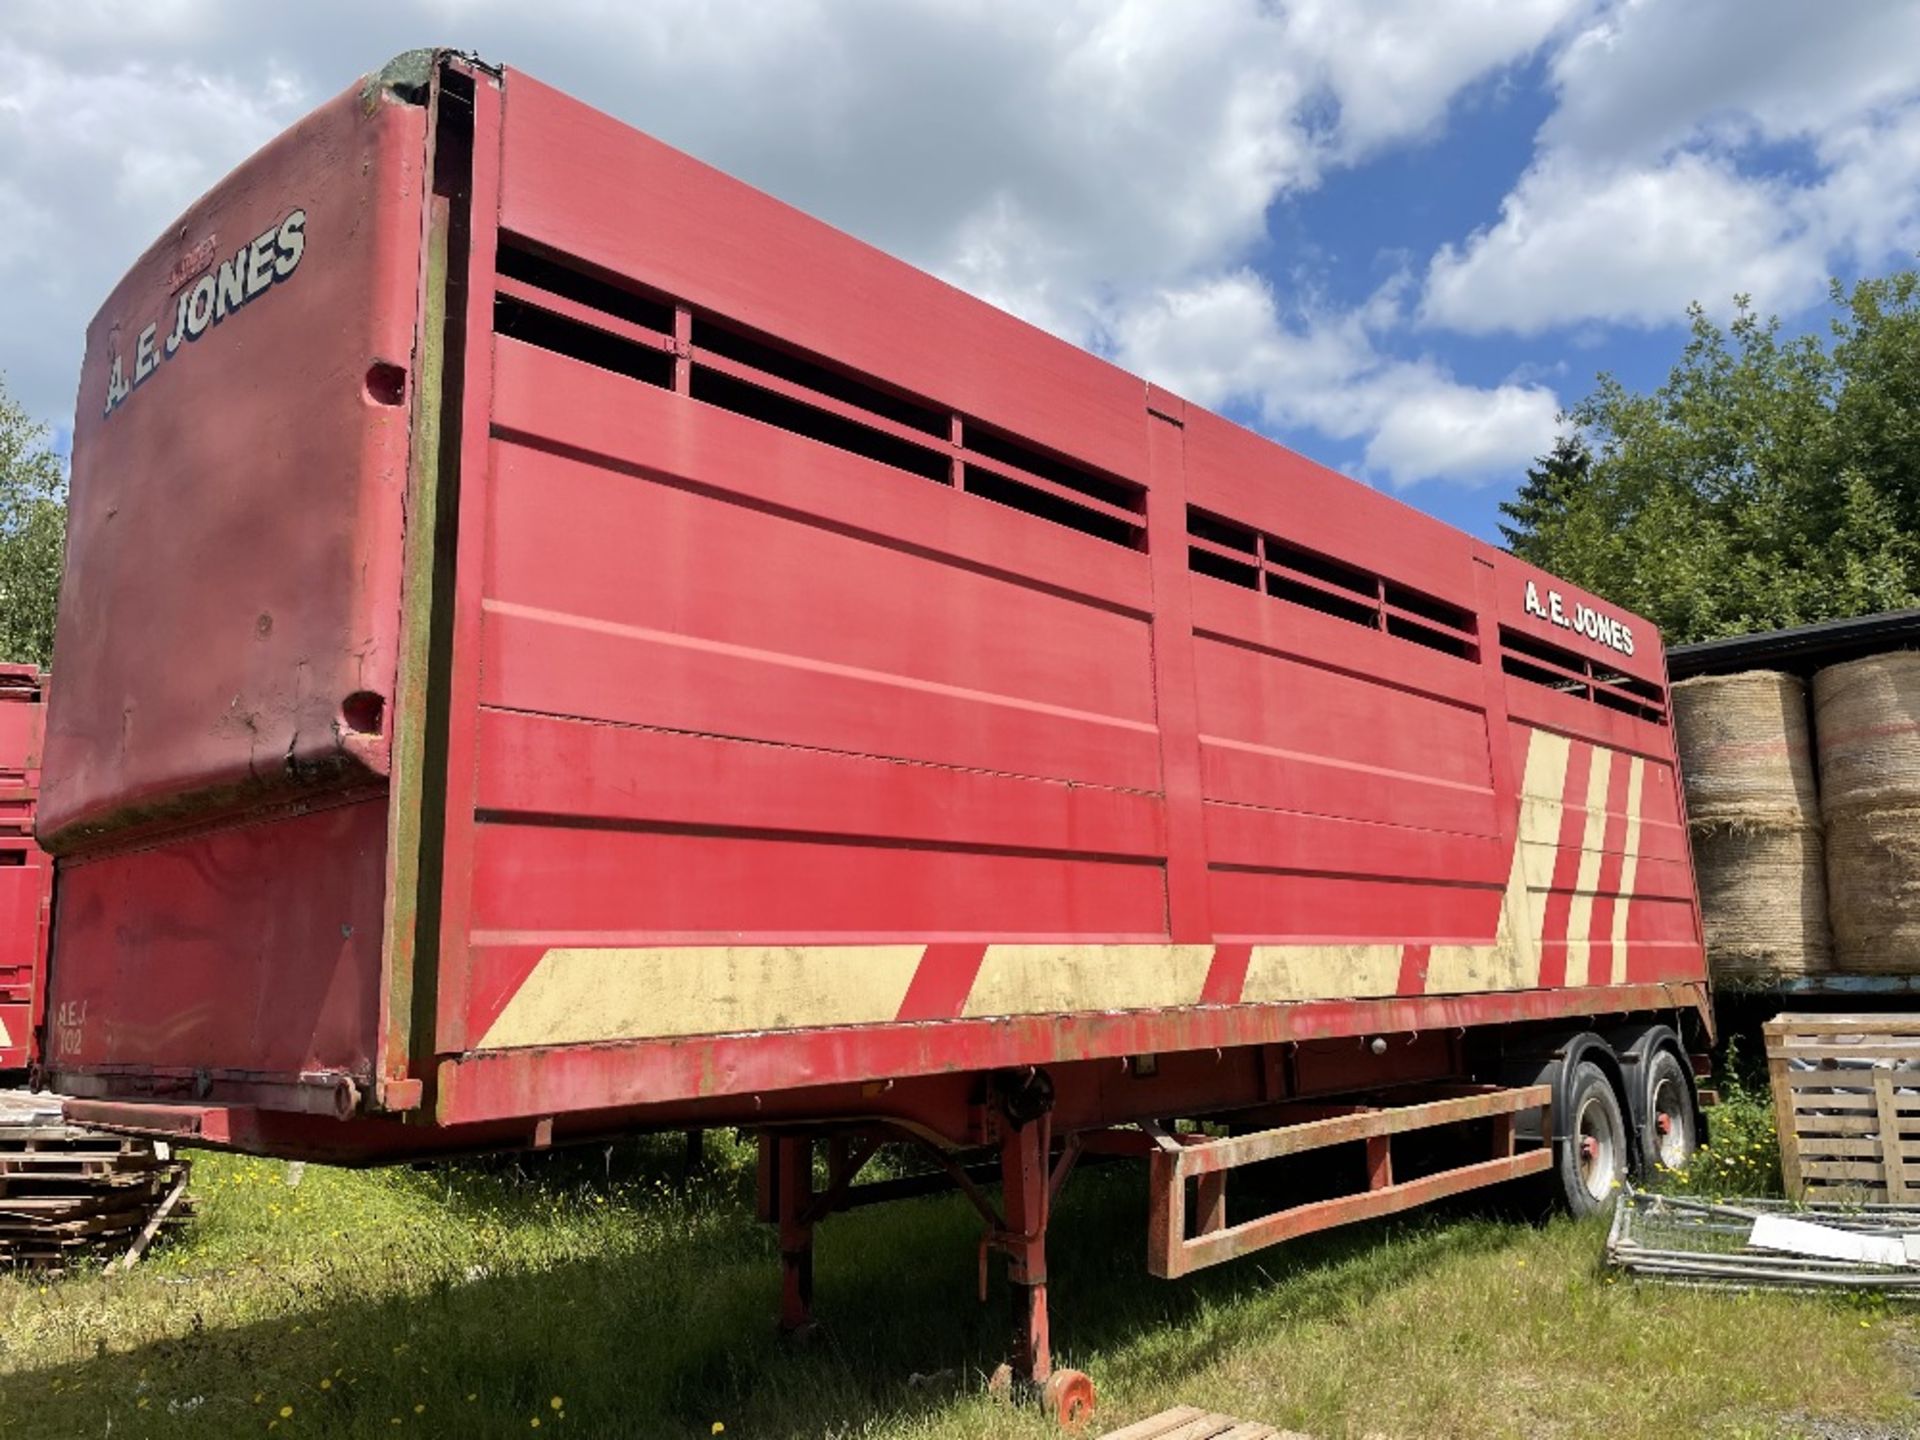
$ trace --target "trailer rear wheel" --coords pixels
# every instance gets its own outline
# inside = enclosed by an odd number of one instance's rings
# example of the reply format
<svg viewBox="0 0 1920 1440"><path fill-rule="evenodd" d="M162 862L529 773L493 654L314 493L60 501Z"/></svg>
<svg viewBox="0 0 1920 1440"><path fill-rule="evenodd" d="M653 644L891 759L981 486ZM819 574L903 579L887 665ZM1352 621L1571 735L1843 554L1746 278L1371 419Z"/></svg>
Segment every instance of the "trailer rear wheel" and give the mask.
<svg viewBox="0 0 1920 1440"><path fill-rule="evenodd" d="M1690 1163L1697 1145L1694 1088L1688 1071L1670 1049L1654 1049L1642 1069L1643 1103L1639 1108L1644 1118L1640 1142L1649 1171L1679 1171Z"/></svg>
<svg viewBox="0 0 1920 1440"><path fill-rule="evenodd" d="M1565 1088L1569 1113L1562 1140L1556 1142L1556 1174L1562 1200L1576 1217L1593 1214L1610 1201L1616 1188L1627 1179L1630 1151L1627 1128L1617 1094L1602 1067L1585 1059L1576 1065Z"/></svg>

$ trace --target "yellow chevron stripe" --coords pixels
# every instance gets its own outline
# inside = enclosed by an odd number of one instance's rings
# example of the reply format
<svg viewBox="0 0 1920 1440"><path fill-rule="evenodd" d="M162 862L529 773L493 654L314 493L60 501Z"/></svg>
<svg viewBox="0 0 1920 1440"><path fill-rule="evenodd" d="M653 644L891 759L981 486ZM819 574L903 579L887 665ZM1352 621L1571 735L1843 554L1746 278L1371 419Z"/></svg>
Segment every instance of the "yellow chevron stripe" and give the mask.
<svg viewBox="0 0 1920 1440"><path fill-rule="evenodd" d="M1147 944L1100 945L990 944L963 1011L966 1017L1061 1012L1174 1008L1197 1004L1216 948L1212 945Z"/></svg>
<svg viewBox="0 0 1920 1440"><path fill-rule="evenodd" d="M891 1021L896 1015L926 949L925 945L850 946L566 947L549 949L479 1042L479 1049L592 1043L616 1039L750 1032Z"/></svg>
<svg viewBox="0 0 1920 1440"><path fill-rule="evenodd" d="M926 951L924 944L911 945L563 947L548 949L476 1047L494 1049L884 1023L894 1019ZM969 1018L1184 1007L1197 1004L1217 948L1211 944L989 944L962 1013ZM1538 985L1546 902L1558 846L1571 741L1537 729L1529 734L1523 767L1516 845L1492 943L1434 945L1427 966L1426 994L1464 994L1527 988ZM1389 996L1396 993L1404 948L1397 943L1253 945L1241 1001L1248 1004ZM1569 985L1585 983L1611 766L1629 763L1625 859L1611 929L1616 954L1624 955L1628 907L1637 868L1646 764L1642 759L1597 746L1587 789L1583 849L1569 929Z"/></svg>
<svg viewBox="0 0 1920 1440"><path fill-rule="evenodd" d="M1519 785L1521 798L1516 843L1493 945L1436 945L1430 954L1425 991L1430 994L1457 994L1532 987L1538 983L1544 908L1530 892L1529 857L1542 846L1547 847L1549 876L1553 849L1557 847L1563 790L1572 746L1567 737L1541 730L1531 730Z"/></svg>
<svg viewBox="0 0 1920 1440"><path fill-rule="evenodd" d="M1624 978L1629 909L1635 889L1642 827L1641 810L1645 772L1645 761L1635 756L1631 762L1626 803L1627 819L1623 840L1624 858L1620 881L1620 897L1614 907L1612 921L1613 964L1615 973Z"/></svg>
<svg viewBox="0 0 1920 1440"><path fill-rule="evenodd" d="M1242 997L1244 1003L1386 996L1396 994L1404 947L1398 944L1301 946L1265 945L1253 946Z"/></svg>
<svg viewBox="0 0 1920 1440"><path fill-rule="evenodd" d="M1570 986L1586 985L1589 976L1592 914L1602 860L1607 816L1606 803L1613 767L1627 757L1609 749L1595 747L1585 800L1585 819L1581 841L1582 849L1569 908L1565 983Z"/></svg>

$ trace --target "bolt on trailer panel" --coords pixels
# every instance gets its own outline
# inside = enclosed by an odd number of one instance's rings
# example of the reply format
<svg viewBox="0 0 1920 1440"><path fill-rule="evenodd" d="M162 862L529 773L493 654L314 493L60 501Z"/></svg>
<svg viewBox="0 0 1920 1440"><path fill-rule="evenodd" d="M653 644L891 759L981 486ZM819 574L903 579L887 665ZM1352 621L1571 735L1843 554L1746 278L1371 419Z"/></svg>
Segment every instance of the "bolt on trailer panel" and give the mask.
<svg viewBox="0 0 1920 1440"><path fill-rule="evenodd" d="M518 73L445 59L390 69L322 110L222 183L123 282L91 336L76 441L74 538L49 758L64 788L42 829L63 860L57 999L85 1017L54 1045L52 1080L99 1101L230 1107L228 1143L357 1154L684 1121L869 1114L983 1071L1128 1057L1236 1054L1280 1043L1705 1006L1705 979L1657 637L1651 625L1047 336ZM259 236L278 278L239 307L220 300ZM142 369L148 315L190 331L209 277L206 325ZM181 530L227 542L190 568L157 558ZM233 425L192 424L193 404L226 406ZM301 255L277 275L294 210Z"/></svg>

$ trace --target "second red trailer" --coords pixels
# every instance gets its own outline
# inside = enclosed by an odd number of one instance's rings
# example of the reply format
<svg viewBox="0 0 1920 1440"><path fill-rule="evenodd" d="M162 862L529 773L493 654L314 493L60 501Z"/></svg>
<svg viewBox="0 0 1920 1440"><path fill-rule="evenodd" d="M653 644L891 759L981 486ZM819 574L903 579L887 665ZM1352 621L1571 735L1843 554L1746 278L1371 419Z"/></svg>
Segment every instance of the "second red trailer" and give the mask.
<svg viewBox="0 0 1920 1440"><path fill-rule="evenodd" d="M0 664L0 1076L18 1080L38 1057L37 1042L44 1007L54 861L34 840L33 828L40 786L47 676L33 665Z"/></svg>

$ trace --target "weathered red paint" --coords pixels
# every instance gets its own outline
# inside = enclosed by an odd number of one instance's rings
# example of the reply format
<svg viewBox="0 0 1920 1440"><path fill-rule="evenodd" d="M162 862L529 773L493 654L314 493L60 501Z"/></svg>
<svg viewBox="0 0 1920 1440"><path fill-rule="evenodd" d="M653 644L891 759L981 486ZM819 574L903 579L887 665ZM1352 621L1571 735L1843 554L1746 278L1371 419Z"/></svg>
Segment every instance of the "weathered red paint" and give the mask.
<svg viewBox="0 0 1920 1440"><path fill-rule="evenodd" d="M43 1022L53 870L52 860L33 839L32 830L40 790L47 676L30 665L0 665L0 1072L25 1070L38 1055L38 1034Z"/></svg>
<svg viewBox="0 0 1920 1440"><path fill-rule="evenodd" d="M374 89L343 95L282 135L192 206L136 263L89 326L75 424L67 558L56 641L64 703L51 709L40 832L52 851L91 859L117 837L204 826L219 813L257 818L262 806L384 776L386 727L380 705L346 706L349 697L394 695L403 494L409 439L401 391L414 348L425 112ZM293 267L166 355L180 309L250 242L298 211L305 214L303 250ZM132 389L108 412L110 376L116 361ZM152 370L138 381L142 333L151 324Z"/></svg>
<svg viewBox="0 0 1920 1440"><path fill-rule="evenodd" d="M89 1017L48 1060L51 1079L123 1122L146 1100L166 1122L239 1147L376 1158L660 1125L889 1119L951 1144L980 1143L978 1077L1005 1066L1046 1066L1058 1091L1054 1133L1457 1073L1465 1051L1429 1037L1632 1013L1705 1014L1704 968L1679 816L1658 635L1635 619L1633 655L1531 612L1527 587L1605 612L1597 599L1071 348L522 76L446 61L426 104L374 84L343 95L216 188L122 283L91 333L76 440L73 541L43 831L64 866L57 991ZM898 1003L878 1022L484 1050L480 1043L552 948L896 945L927 947ZM1527 730L1568 737L1579 768L1616 752L1647 761L1642 853L1622 946L1603 936L1590 985L1562 985L1579 826L1562 835L1542 983L1486 993L1430 993L1437 955L1493 939L1516 847ZM182 245L252 233L296 204L310 216L299 270L163 365L108 416L95 403L118 334L168 302ZM991 946L1152 943L1214 947L1193 1004L969 1015ZM1247 993L1256 946L1389 946L1398 994L1275 1003ZM405 574L408 476L437 486L445 585ZM436 455L403 400L428 359L446 363ZM392 776L392 736L422 726L425 776ZM168 535L217 535L220 562L182 568ZM1601 874L1619 877L1625 817L1607 825ZM407 637L431 636L431 673L404 673ZM443 293L422 237L451 236ZM1401 1042L1376 1064L1356 1041L1381 1034ZM422 329L442 292L453 322Z"/></svg>

